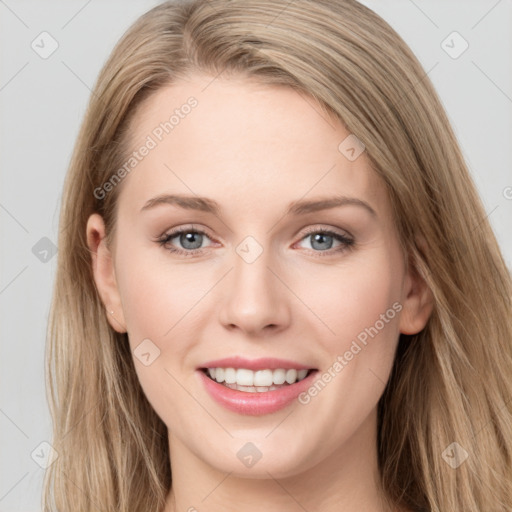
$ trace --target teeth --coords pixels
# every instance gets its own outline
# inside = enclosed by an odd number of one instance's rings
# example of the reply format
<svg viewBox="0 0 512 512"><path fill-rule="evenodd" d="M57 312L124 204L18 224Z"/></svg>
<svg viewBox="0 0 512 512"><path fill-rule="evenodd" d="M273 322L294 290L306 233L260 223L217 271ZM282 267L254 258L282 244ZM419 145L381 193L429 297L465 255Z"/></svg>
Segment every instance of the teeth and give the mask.
<svg viewBox="0 0 512 512"><path fill-rule="evenodd" d="M254 372L254 378L253 385L256 387L260 386L261 387L270 387L273 383L273 371L269 369L267 370L261 370Z"/></svg>
<svg viewBox="0 0 512 512"><path fill-rule="evenodd" d="M253 393L260 392L265 392L274 390L278 389L283 386L274 386L274 385L267 387L257 386L259 387L249 386L241 386L237 384L228 384L224 383L225 386L235 390Z"/></svg>
<svg viewBox="0 0 512 512"><path fill-rule="evenodd" d="M232 384L236 383L236 370L232 368L226 368L224 372L224 378L226 383Z"/></svg>
<svg viewBox="0 0 512 512"><path fill-rule="evenodd" d="M222 368L216 368L215 371L215 377L216 381L220 383L224 382L224 369Z"/></svg>
<svg viewBox="0 0 512 512"><path fill-rule="evenodd" d="M255 373L253 371L246 369L237 369L236 372L236 381L235 379L236 384L244 386L253 386L254 382L254 377Z"/></svg>
<svg viewBox="0 0 512 512"><path fill-rule="evenodd" d="M286 379L286 370L282 369L275 369L273 373L273 383L277 385L279 385L284 384L284 383Z"/></svg>
<svg viewBox="0 0 512 512"><path fill-rule="evenodd" d="M286 373L286 382L289 384L293 384L297 379L297 370L293 369L288 369Z"/></svg>
<svg viewBox="0 0 512 512"><path fill-rule="evenodd" d="M304 379L307 375L308 371L307 369L302 369L297 372L298 378L299 381Z"/></svg>
<svg viewBox="0 0 512 512"><path fill-rule="evenodd" d="M254 371L242 368L207 368L208 375L219 383L225 383L228 387L235 388L234 386L248 388L242 390L250 392L265 391L269 390L268 388L285 384L292 384L305 378L308 372L308 369L295 370L297 369L277 369L273 370L269 369Z"/></svg>

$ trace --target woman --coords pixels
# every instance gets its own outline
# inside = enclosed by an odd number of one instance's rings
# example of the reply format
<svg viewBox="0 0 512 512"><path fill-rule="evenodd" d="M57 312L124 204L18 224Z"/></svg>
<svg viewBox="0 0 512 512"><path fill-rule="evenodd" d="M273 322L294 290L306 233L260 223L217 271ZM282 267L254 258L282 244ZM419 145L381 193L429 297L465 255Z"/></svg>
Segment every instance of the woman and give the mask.
<svg viewBox="0 0 512 512"><path fill-rule="evenodd" d="M467 511L503 512L512 508L511 321L511 279L445 113L428 78L403 40L375 13L355 1L196 0L164 3L141 17L122 38L98 77L65 184L57 277L49 328L49 366L55 449L60 454L47 473L45 510L174 511L180 510Z"/></svg>

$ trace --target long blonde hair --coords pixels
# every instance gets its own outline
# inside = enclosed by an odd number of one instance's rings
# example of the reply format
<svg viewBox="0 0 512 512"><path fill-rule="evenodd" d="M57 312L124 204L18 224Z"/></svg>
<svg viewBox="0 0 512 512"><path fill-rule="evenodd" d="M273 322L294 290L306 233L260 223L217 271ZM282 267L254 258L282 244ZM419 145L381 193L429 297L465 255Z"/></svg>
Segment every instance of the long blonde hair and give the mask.
<svg viewBox="0 0 512 512"><path fill-rule="evenodd" d="M364 143L372 168L385 181L401 243L411 264L432 290L435 306L428 323L418 335L401 335L391 376L379 404L378 445L382 487L389 502L431 512L503 512L512 510L512 346L512 281L446 115L428 76L401 37L375 13L354 0L194 0L162 3L138 19L119 42L99 75L75 148L65 184L60 221L58 266L48 330L48 388L54 427L52 443L59 456L46 472L44 510L157 512L163 508L171 483L167 430L146 399L137 379L126 335L116 333L107 322L104 307L95 288L85 228L89 215L96 211L104 217L110 239L114 232L118 187L99 200L93 191L107 182L129 153L129 126L135 110L154 91L194 71L251 77L264 83L283 84L306 93L319 102L326 116L333 116ZM460 461L456 468L446 460L454 457Z"/></svg>

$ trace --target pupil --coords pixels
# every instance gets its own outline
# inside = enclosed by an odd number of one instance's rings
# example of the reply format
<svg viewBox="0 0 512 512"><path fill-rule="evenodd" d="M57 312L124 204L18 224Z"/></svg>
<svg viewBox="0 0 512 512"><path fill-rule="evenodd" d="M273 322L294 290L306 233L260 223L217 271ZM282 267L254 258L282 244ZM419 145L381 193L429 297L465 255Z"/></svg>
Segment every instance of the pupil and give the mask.
<svg viewBox="0 0 512 512"><path fill-rule="evenodd" d="M180 242L184 248L191 249L196 249L201 247L202 243L202 235L198 233L189 232L180 236Z"/></svg>
<svg viewBox="0 0 512 512"><path fill-rule="evenodd" d="M333 237L329 235L318 233L313 236L313 238L312 247L316 249L325 250L325 249L329 249L332 247Z"/></svg>

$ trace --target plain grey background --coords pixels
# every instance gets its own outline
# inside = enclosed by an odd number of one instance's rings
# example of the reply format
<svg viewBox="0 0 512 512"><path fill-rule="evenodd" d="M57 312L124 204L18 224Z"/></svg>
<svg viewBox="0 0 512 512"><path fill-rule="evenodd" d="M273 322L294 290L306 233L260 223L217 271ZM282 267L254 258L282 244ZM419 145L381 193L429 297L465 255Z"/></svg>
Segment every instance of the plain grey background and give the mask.
<svg viewBox="0 0 512 512"><path fill-rule="evenodd" d="M44 376L44 349L46 325L55 271L58 212L62 183L90 92L102 65L116 41L136 18L158 2L147 0L30 1L0 0L0 99L1 117L0 156L0 230L1 234L0 319L1 352L0 357L0 512L39 511L44 466L48 461L51 424L46 402ZM512 0L364 0L366 4L387 20L411 46L437 89L452 123L509 267L512 261Z"/></svg>

